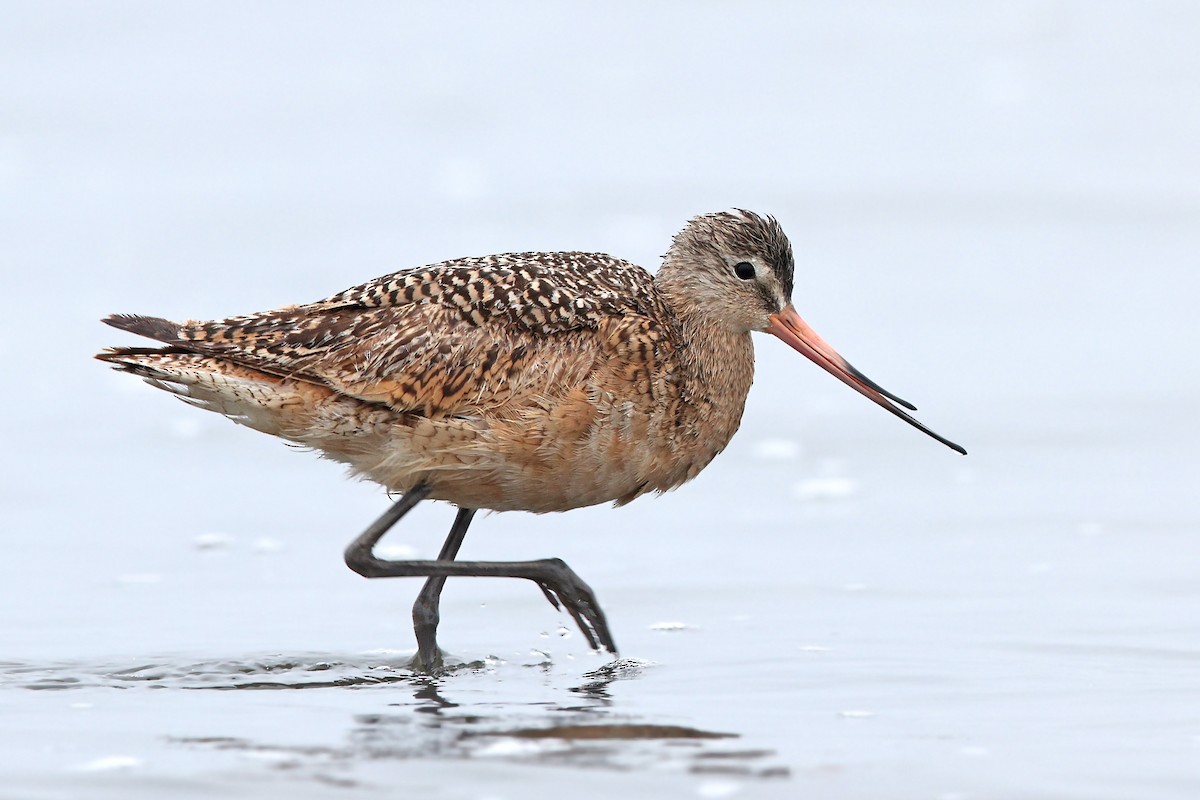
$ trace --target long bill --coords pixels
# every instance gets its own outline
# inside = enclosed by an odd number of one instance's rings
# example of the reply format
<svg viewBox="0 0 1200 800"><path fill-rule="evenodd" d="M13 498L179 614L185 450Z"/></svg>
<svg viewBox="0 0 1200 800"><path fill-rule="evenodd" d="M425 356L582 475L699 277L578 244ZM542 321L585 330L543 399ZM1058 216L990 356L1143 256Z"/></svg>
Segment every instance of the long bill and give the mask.
<svg viewBox="0 0 1200 800"><path fill-rule="evenodd" d="M965 449L932 431L897 405L915 411L916 407L886 391L857 370L807 325L790 303L782 310L770 316L766 332L777 337L843 382L880 406L941 443L962 454L966 454Z"/></svg>

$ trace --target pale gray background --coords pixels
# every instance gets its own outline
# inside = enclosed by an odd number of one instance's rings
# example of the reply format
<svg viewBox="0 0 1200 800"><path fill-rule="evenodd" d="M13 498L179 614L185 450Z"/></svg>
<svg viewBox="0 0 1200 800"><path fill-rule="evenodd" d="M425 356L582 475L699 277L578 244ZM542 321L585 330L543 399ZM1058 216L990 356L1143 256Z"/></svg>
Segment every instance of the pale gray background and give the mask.
<svg viewBox="0 0 1200 800"><path fill-rule="evenodd" d="M1200 5L1075 2L537 4L0 2L0 398L5 424L0 511L6 554L0 562L0 797L497 797L1186 798L1200 795L1200 518L1195 461L1200 230ZM414 582L364 582L342 566L341 547L387 505L378 488L344 481L336 467L181 404L89 359L101 346L134 341L96 321L114 311L206 318L311 300L382 273L450 257L529 249L601 249L652 267L688 216L735 206L776 214L796 244L796 306L816 329L875 380L921 406L921 419L972 451L963 459L884 414L772 339L759 341L759 371L741 434L701 478L668 497L556 516L494 515L478 520L463 555L482 558L565 557L599 592L629 663L611 684L582 676L600 666L529 584L453 580L446 593L444 643L464 660L494 656L485 669L441 681L442 706L417 684L263 692L184 691L258 681L282 686L401 677ZM558 745L476 734L567 722L678 725L740 735L739 739ZM431 506L387 541L434 553L452 513Z"/></svg>

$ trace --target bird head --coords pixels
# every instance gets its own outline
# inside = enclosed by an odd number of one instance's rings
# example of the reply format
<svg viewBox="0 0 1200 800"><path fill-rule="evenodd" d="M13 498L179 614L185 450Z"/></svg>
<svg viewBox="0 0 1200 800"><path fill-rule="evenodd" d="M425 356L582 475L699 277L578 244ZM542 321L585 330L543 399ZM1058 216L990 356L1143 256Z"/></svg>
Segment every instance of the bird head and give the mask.
<svg viewBox="0 0 1200 800"><path fill-rule="evenodd" d="M740 334L759 330L773 335L867 398L955 451L966 454L962 447L940 436L903 410L915 411L916 407L877 385L849 363L807 325L792 304L794 260L790 242L776 219L740 209L695 216L675 237L659 274L688 292L694 305Z"/></svg>

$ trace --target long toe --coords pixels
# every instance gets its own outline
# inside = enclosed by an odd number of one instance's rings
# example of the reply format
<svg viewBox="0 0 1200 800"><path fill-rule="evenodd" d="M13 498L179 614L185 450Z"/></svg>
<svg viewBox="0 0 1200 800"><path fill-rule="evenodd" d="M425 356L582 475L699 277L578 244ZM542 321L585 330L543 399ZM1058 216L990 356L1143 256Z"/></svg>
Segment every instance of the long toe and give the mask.
<svg viewBox="0 0 1200 800"><path fill-rule="evenodd" d="M548 573L538 584L549 601L556 609L567 610L592 649L604 649L616 655L617 648L603 611L593 591L574 571L558 558L546 561Z"/></svg>

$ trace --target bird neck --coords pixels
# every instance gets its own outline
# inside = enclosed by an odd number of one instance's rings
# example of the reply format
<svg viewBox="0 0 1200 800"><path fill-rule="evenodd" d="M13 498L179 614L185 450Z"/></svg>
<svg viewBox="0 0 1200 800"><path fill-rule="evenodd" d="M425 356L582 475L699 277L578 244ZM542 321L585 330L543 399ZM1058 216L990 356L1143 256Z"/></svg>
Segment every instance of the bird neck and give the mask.
<svg viewBox="0 0 1200 800"><path fill-rule="evenodd" d="M679 325L678 351L682 375L682 382L691 423L707 432L716 448L712 455L723 449L738 428L748 392L753 380L754 360L753 343L749 331L738 331L696 301L696 295L686 286L677 284L669 273L659 284L659 290L673 310Z"/></svg>

